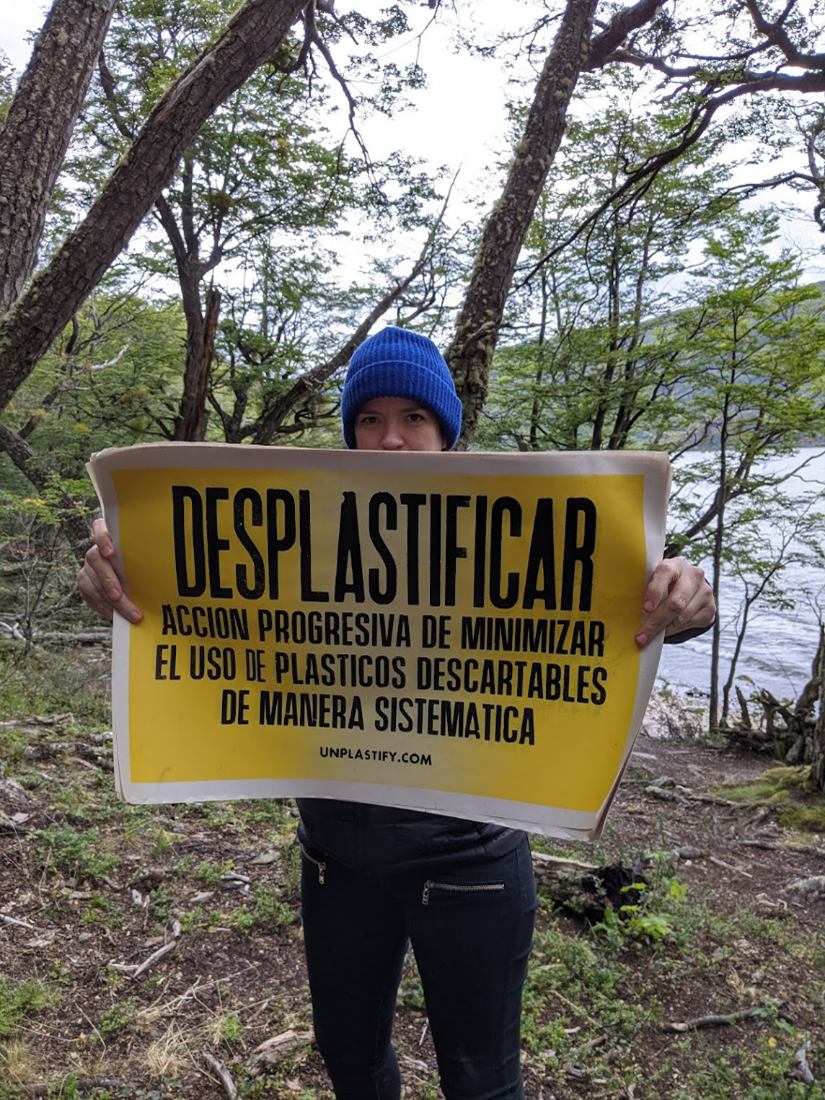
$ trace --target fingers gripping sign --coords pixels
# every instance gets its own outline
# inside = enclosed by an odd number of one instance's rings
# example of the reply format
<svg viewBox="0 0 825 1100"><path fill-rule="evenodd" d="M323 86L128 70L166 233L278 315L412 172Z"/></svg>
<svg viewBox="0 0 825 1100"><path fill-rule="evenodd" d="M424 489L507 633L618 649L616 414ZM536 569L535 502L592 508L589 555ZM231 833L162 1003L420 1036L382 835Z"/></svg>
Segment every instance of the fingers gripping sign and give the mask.
<svg viewBox="0 0 825 1100"><path fill-rule="evenodd" d="M103 519L96 519L93 526L94 543L86 553L84 563L78 574L77 583L82 597L90 607L111 622L116 611L133 623L139 623L143 617L142 613L125 594L123 582L112 562L116 552L113 542Z"/></svg>
<svg viewBox="0 0 825 1100"><path fill-rule="evenodd" d="M697 628L707 627L713 622L716 614L716 607L712 592L701 569L679 558L661 560L654 570L646 589L643 602L643 607L646 617L634 640L641 649L662 630L668 636Z"/></svg>

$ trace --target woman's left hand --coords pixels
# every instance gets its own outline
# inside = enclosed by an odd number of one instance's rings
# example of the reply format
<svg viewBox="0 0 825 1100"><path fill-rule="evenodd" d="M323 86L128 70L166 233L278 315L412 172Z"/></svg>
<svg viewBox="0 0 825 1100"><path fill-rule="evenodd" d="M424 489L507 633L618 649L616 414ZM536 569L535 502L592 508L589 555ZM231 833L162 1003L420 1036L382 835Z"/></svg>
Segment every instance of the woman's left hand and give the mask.
<svg viewBox="0 0 825 1100"><path fill-rule="evenodd" d="M695 628L708 627L716 617L716 606L712 591L701 569L679 558L661 560L654 570L644 594L643 609L647 616L635 637L636 644L642 648L662 630L667 636Z"/></svg>

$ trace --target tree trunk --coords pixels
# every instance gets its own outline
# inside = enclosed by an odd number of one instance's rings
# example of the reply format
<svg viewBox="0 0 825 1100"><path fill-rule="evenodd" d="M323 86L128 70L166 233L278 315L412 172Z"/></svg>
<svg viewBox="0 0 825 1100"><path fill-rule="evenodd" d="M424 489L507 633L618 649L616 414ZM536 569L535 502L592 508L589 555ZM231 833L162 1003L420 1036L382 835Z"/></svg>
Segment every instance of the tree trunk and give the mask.
<svg viewBox="0 0 825 1100"><path fill-rule="evenodd" d="M538 81L522 139L517 146L504 188L485 226L465 299L457 320L455 336L445 356L453 374L464 409L464 422L458 446L463 450L473 436L487 394L490 367L516 263L550 167L563 136L568 106L590 48L590 28L597 0L568 0L562 23Z"/></svg>
<svg viewBox="0 0 825 1100"><path fill-rule="evenodd" d="M126 244L173 173L178 160L204 122L283 41L307 0L247 0L220 37L163 96L82 223L66 240L46 269L35 277L30 287L0 321L0 408L4 407Z"/></svg>
<svg viewBox="0 0 825 1100"><path fill-rule="evenodd" d="M207 295L205 314L201 311L199 290L196 282L189 295L184 294L184 307L187 324L187 351L183 390L180 411L175 423L174 439L178 441L204 441L208 420L207 401L210 372L220 307L220 292L212 286Z"/></svg>
<svg viewBox="0 0 825 1100"><path fill-rule="evenodd" d="M712 732L719 726L719 667L720 661L721 627L718 611L720 604L720 587L726 518L725 513L729 492L728 469L728 443L730 424L731 393L735 384L737 375L736 361L737 351L734 345L733 355L734 363L731 367L722 407L722 418L719 431L719 471L716 495L716 522L712 558L712 588L717 614L713 624L710 677L709 718L709 728Z"/></svg>
<svg viewBox="0 0 825 1100"><path fill-rule="evenodd" d="M825 791L825 628L820 624L820 635L818 648L813 664L811 682L816 685L817 698L812 712L814 715L810 741L810 756L813 780L818 790Z"/></svg>
<svg viewBox="0 0 825 1100"><path fill-rule="evenodd" d="M39 36L0 134L0 312L4 312L19 295L33 269L52 192L115 8L115 0L55 0Z"/></svg>

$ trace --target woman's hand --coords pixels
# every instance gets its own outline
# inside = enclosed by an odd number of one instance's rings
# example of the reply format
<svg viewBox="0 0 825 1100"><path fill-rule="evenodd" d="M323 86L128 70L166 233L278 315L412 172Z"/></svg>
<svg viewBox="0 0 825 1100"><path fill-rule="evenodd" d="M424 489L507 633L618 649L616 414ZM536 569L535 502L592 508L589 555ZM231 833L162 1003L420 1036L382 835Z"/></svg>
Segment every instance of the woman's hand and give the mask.
<svg viewBox="0 0 825 1100"><path fill-rule="evenodd" d="M123 582L110 562L115 554L115 548L103 519L96 519L93 526L94 543L85 556L85 561L77 576L77 585L83 600L94 610L111 622L115 611L133 623L141 622L143 614L124 593Z"/></svg>
<svg viewBox="0 0 825 1100"><path fill-rule="evenodd" d="M660 560L652 575L645 592L643 606L647 616L635 638L637 644L641 649L662 630L667 636L696 628L705 628L712 624L716 615L716 607L712 591L701 569L679 558Z"/></svg>

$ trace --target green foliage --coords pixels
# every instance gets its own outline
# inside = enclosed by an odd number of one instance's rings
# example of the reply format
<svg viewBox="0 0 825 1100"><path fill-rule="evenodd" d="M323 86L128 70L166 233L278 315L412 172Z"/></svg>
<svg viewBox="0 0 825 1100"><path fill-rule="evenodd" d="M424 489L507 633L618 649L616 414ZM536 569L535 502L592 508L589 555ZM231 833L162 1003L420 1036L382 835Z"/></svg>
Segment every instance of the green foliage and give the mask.
<svg viewBox="0 0 825 1100"><path fill-rule="evenodd" d="M9 1037L23 1024L27 1017L47 1009L56 1007L60 998L58 992L34 977L19 983L14 982L4 974L0 974L0 1037Z"/></svg>
<svg viewBox="0 0 825 1100"><path fill-rule="evenodd" d="M243 1033L243 1025L237 1016L233 1015L228 1015L221 1022L220 1037L223 1042L230 1043L236 1043L241 1040Z"/></svg>
<svg viewBox="0 0 825 1100"><path fill-rule="evenodd" d="M224 875L234 867L233 862L230 860L224 863L218 864L213 864L206 861L202 861L195 870L195 876L200 882L209 887L215 887L219 886Z"/></svg>
<svg viewBox="0 0 825 1100"><path fill-rule="evenodd" d="M97 1029L101 1037L106 1038L117 1034L128 1029L135 1021L140 1000L137 996L131 996L120 1002L116 1002L112 1007L101 1014Z"/></svg>
<svg viewBox="0 0 825 1100"><path fill-rule="evenodd" d="M736 577L724 590L742 592L740 604L720 608L725 620L736 620L738 637L724 686L716 646L711 671L711 728L725 724L741 650L756 603L788 612L801 600L815 600L825 565L820 486L803 499L782 490L792 467L774 470L768 462L825 433L825 303L818 287L802 285L799 258L777 248L777 220L770 212L739 209L726 190L727 170L716 157L724 136L670 165L631 200L611 198L619 182L682 127L684 106L651 113L636 76L612 71L584 82L585 97L596 91L605 99L604 109L573 120L540 200L521 261L522 278L512 299L508 343L496 355L486 416L475 440L485 447L517 446L520 450L649 448L667 450L675 461L692 451L689 461L675 463L669 549L697 561L710 561L709 577ZM803 565L811 579L809 589L788 591L783 575L792 564ZM700 245L704 261L694 263Z"/></svg>
<svg viewBox="0 0 825 1100"><path fill-rule="evenodd" d="M0 730L0 761L2 761L2 772L9 770L14 771L25 759L29 741L27 736L10 728Z"/></svg>
<svg viewBox="0 0 825 1100"><path fill-rule="evenodd" d="M81 477L90 453L111 446L122 446L163 436L157 420L168 411L166 404L179 383L182 350L187 339L180 305L141 298L141 276L132 268L117 268L110 271L18 393L10 408L9 421L16 430L24 432L48 469L66 477ZM83 478L88 497L90 488Z"/></svg>
<svg viewBox="0 0 825 1100"><path fill-rule="evenodd" d="M768 805L777 808L781 824L786 828L825 834L825 798L815 787L810 766L783 767L770 768L751 783L735 786L725 786L718 788L719 792L731 801L754 805Z"/></svg>
<svg viewBox="0 0 825 1100"><path fill-rule="evenodd" d="M298 57L301 45L296 33L213 114L184 153L174 178L155 208L155 221L130 259L130 271L162 285L167 294L170 280L177 280L186 333L175 349L172 371L146 370L135 387L122 387L123 419L136 438L181 438L183 409L182 374L197 368L203 348L206 292L220 289L223 301L210 388L214 437L237 443L251 437L264 412L290 389L305 371L336 348L354 326L351 314L342 333L337 327L342 291L335 241L351 232L364 212L370 223L362 238L400 224L409 230L422 223L421 205L433 194L426 174L416 173L407 158L397 155L366 165L362 148L353 156L339 134L331 135L340 90L323 65L314 69L310 85ZM168 86L184 71L236 8L235 0L205 0L184 4L176 0L132 0L118 5L94 86L73 142L67 169L74 185L65 190L64 221L79 196L89 201ZM339 68L360 80L355 97L360 114L389 110L409 87L419 87L423 76L417 65L405 71L360 49L347 63L338 57ZM373 21L353 11L334 20L321 17L319 25L330 46L350 45L344 26L353 21L361 36L377 45L407 29L403 9L394 6ZM303 401L291 433L321 412L318 403ZM88 416L77 421L93 429Z"/></svg>
<svg viewBox="0 0 825 1100"><path fill-rule="evenodd" d="M714 145L688 154L660 173L632 203L611 198L625 171L661 148L685 121L680 112L666 110L652 114L639 91L637 78L624 71L611 71L596 90L605 101L604 108L570 120L565 141L553 165L525 244L507 329L513 334L494 361L486 423L477 439L485 446L516 446L520 449L618 449L642 445L664 447L669 415L677 411L684 382L669 320L684 298L668 288L668 280L681 274L696 243L712 227L722 225L731 215L732 202L718 199L727 171L714 161ZM584 233L579 225L602 204L605 210ZM594 91L592 79L584 84L584 97Z"/></svg>
<svg viewBox="0 0 825 1100"><path fill-rule="evenodd" d="M66 593L74 584L76 568L73 558L68 554L63 524L70 520L81 520L90 510L88 483L62 479L53 474L35 496L22 496L19 491L0 488L0 613L8 631L13 630L28 642L46 621L53 628L65 619Z"/></svg>
<svg viewBox="0 0 825 1100"><path fill-rule="evenodd" d="M796 1069L795 1054L804 1036L786 1036L780 1041L774 1035L767 1035L759 1053L755 1056L749 1052L729 1050L723 1054L700 1048L694 1055L696 1067L688 1086L678 1087L670 1093L676 1100L693 1100L698 1096L708 1100L729 1100L734 1096L749 1100L817 1100L822 1097L822 1090L817 1086L812 1087L795 1078Z"/></svg>
<svg viewBox="0 0 825 1100"><path fill-rule="evenodd" d="M77 724L99 728L109 723L110 715L108 678L101 681L101 669L96 663L86 664L75 651L26 652L23 647L16 643L0 651L0 721L27 718L34 714L71 714ZM18 755L25 750L17 749Z"/></svg>
<svg viewBox="0 0 825 1100"><path fill-rule="evenodd" d="M295 906L282 898L281 892L278 888L265 884L257 884L253 889L253 905L239 908L232 916L233 925L241 931L248 931L254 928L271 932L294 923L298 917Z"/></svg>
<svg viewBox="0 0 825 1100"><path fill-rule="evenodd" d="M93 829L80 830L67 826L50 825L47 829L36 831L37 849L42 869L65 875L77 882L94 881L111 874L120 863L118 855L102 850L102 843L98 832Z"/></svg>
<svg viewBox="0 0 825 1100"><path fill-rule="evenodd" d="M603 935L614 945L621 946L631 941L653 943L677 935L682 907L687 899L687 886L672 875L671 858L668 853L655 853L650 857L653 861L654 871L651 883L636 882L622 888L622 893L629 899L616 909L607 908L602 922L594 925L594 932L598 935Z"/></svg>
<svg viewBox="0 0 825 1100"><path fill-rule="evenodd" d="M2 50L0 50L0 127L5 122L14 92L14 70L8 58Z"/></svg>

